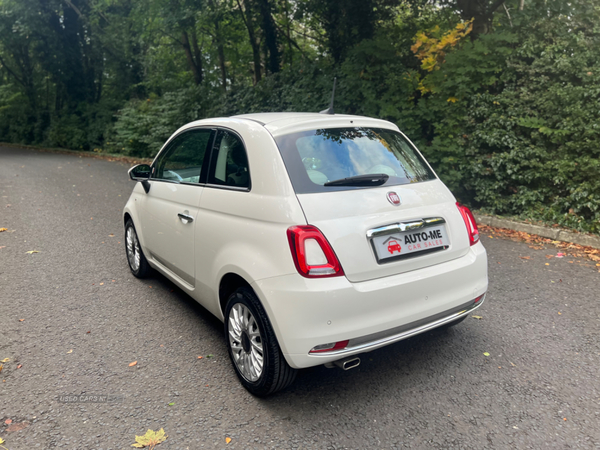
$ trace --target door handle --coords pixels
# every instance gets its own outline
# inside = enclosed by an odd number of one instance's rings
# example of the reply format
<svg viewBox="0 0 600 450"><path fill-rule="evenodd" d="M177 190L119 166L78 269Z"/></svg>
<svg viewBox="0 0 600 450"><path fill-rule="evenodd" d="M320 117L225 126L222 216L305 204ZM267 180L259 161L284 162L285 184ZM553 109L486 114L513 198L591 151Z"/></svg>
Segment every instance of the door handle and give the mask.
<svg viewBox="0 0 600 450"><path fill-rule="evenodd" d="M178 217L183 221L188 221L183 223L192 222L194 221L193 217L187 214L182 213L178 213Z"/></svg>

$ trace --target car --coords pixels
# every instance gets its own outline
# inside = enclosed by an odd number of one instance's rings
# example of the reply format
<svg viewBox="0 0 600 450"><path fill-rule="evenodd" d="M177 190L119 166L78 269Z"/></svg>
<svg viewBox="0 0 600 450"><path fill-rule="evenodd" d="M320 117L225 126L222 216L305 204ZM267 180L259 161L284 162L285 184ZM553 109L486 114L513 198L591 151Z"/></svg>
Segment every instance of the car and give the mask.
<svg viewBox="0 0 600 450"><path fill-rule="evenodd" d="M390 240L388 244L388 245L387 249L390 254L392 254L395 252L401 253L401 247L399 243L395 240Z"/></svg>
<svg viewBox="0 0 600 450"><path fill-rule="evenodd" d="M488 286L486 252L480 240L475 219L467 207L460 205L414 145L392 122L372 118L338 114L300 113L260 113L195 121L182 127L169 138L150 165L139 164L129 170L130 177L137 182L123 212L127 261L134 276L143 278L156 269L222 321L232 365L243 386L254 395L266 396L291 385L299 369L320 365L350 369L359 365L360 355L438 327L455 325L483 304Z"/></svg>

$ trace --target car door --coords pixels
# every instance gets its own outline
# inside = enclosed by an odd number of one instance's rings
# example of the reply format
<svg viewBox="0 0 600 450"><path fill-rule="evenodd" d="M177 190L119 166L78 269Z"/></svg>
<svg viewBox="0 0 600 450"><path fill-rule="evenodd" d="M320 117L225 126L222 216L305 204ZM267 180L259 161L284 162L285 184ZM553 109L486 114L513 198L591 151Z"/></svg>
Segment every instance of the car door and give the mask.
<svg viewBox="0 0 600 450"><path fill-rule="evenodd" d="M212 129L193 129L184 132L175 137L160 154L153 164L149 191L142 201L142 211L141 224L147 255L154 264L176 276L191 289L195 286L195 229L199 206L204 187L207 158L207 149L212 141L213 133Z"/></svg>
<svg viewBox="0 0 600 450"><path fill-rule="evenodd" d="M239 254L246 254L247 240L253 233L253 229L259 222L251 218L252 214L261 217L260 205L256 204L249 195L251 187L250 169L245 146L241 136L231 130L220 129L217 133L210 161L210 168L207 172L207 183L202 198L199 219L202 223L202 228L196 229L196 239L200 244L196 249L197 268L196 275L198 283L197 289L198 297L204 306L219 316L218 304L206 300L211 298L214 286L215 265L226 260L230 265Z"/></svg>

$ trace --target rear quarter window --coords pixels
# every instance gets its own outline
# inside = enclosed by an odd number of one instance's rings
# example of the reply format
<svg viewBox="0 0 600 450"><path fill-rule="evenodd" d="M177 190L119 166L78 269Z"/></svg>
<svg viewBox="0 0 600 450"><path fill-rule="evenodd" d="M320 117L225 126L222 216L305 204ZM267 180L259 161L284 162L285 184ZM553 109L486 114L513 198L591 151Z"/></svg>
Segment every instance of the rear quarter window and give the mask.
<svg viewBox="0 0 600 450"><path fill-rule="evenodd" d="M416 149L398 132L386 129L354 127L346 128L319 129L280 136L275 139L283 158L296 193L305 193L328 192L336 190L365 189L365 186L324 186L327 182L361 175L376 174L385 174L389 177L384 185L390 186L427 181L437 178Z"/></svg>

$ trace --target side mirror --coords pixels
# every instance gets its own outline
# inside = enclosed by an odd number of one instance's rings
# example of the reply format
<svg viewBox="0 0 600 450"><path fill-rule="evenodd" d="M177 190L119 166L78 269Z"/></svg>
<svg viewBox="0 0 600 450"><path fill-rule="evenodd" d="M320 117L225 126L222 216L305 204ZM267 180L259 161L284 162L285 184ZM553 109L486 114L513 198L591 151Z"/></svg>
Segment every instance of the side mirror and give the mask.
<svg viewBox="0 0 600 450"><path fill-rule="evenodd" d="M131 180L138 181L149 180L151 173L151 167L146 164L138 164L129 169L129 175Z"/></svg>
<svg viewBox="0 0 600 450"><path fill-rule="evenodd" d="M151 167L146 164L140 164L132 167L128 172L131 180L136 181L140 181L146 193L148 193L150 189L150 184L148 180L151 174Z"/></svg>

